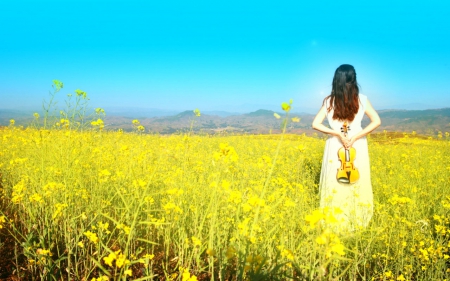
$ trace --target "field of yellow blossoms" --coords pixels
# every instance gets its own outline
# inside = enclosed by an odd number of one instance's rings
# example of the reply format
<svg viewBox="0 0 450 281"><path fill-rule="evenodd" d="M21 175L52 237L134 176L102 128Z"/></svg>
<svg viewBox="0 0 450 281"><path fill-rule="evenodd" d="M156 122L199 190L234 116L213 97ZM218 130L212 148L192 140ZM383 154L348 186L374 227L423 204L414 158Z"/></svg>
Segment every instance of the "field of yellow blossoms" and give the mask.
<svg viewBox="0 0 450 281"><path fill-rule="evenodd" d="M136 129L133 133L103 130L103 120L92 121L86 130L72 129L68 117L60 119L51 129L34 126L28 128L16 127L12 119L10 126L0 129L0 161L1 189L0 230L13 238L13 246L1 242L0 247L11 246L15 264L11 269L14 276L30 280L360 280L450 280L450 139L447 134L435 138L406 134L377 133L368 136L375 203L375 213L368 227L350 232L337 232L336 210L318 210L318 185L325 139L300 135L214 135L183 133L168 136L147 134L137 120L132 122Z"/></svg>
<svg viewBox="0 0 450 281"><path fill-rule="evenodd" d="M50 130L17 128L12 125L0 130L1 227L8 230L16 241L16 254L24 259L24 265L16 268L14 274L34 279L62 280L290 280L444 280L450 276L450 141L446 139L428 139L409 134L397 137L382 133L369 136L375 204L375 214L368 228L348 233L335 233L329 225L334 224L333 210L318 211L318 183L324 139L298 135L197 135L183 134L167 136L94 130L78 131L63 128Z"/></svg>

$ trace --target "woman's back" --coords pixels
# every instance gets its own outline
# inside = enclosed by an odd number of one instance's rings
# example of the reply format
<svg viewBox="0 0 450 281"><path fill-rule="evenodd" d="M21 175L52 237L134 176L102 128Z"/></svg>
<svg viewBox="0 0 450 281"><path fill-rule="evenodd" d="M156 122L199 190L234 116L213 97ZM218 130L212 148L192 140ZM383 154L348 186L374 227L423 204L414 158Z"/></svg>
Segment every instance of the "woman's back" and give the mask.
<svg viewBox="0 0 450 281"><path fill-rule="evenodd" d="M355 116L353 121L349 122L348 123L349 130L348 131L348 137L351 137L362 130L362 126L361 125L363 117L364 117L367 99L367 96L360 94L359 95L359 108L357 113ZM327 119L330 126L333 130L341 132L340 131L342 126L344 122L344 121L337 120L333 119L334 110L332 108L327 114ZM329 108L330 99L327 99L325 103L325 107Z"/></svg>

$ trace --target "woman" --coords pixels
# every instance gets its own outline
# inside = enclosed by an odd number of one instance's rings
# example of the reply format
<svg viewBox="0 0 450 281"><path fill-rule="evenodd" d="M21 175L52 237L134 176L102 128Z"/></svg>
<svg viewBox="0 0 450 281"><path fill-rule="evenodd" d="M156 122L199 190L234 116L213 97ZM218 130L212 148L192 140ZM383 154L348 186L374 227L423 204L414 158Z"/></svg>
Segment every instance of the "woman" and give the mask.
<svg viewBox="0 0 450 281"><path fill-rule="evenodd" d="M339 222L339 229L352 230L367 226L373 214L373 200L368 149L366 135L378 127L381 123L379 116L372 106L367 97L359 93L354 66L343 64L336 69L332 84L332 90L330 95L324 99L322 107L314 119L312 126L316 130L330 135L326 142L323 159L320 180L320 205L322 209L328 207L328 211L333 211ZM359 180L354 183L342 183L346 180L337 181L337 172L341 165L338 155L338 150L343 147L347 149L354 147L356 151L356 156L353 163L355 167L359 172ZM371 121L365 128L361 128L361 122L365 113ZM321 124L326 117L331 128ZM346 136L343 132L345 124L348 128Z"/></svg>

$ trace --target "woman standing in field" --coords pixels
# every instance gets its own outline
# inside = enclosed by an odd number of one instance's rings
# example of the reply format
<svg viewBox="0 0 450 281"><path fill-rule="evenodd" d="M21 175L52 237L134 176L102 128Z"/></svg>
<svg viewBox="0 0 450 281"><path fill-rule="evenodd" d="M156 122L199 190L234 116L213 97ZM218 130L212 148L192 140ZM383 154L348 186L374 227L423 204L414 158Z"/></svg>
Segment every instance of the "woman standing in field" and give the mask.
<svg viewBox="0 0 450 281"><path fill-rule="evenodd" d="M358 228L367 226L373 214L373 196L370 175L370 165L366 135L378 127L381 123L380 118L365 95L359 94L359 90L354 67L344 63L336 69L333 80L331 94L324 99L323 104L312 124L313 128L330 136L326 142L323 159L320 180L320 204L321 210L329 206L341 223L339 229L353 230ZM354 166L359 172L359 179L354 183L347 183L343 180L337 181L337 171L341 168L341 164L338 152L342 147L346 149L355 148L356 154L353 162ZM361 128L361 122L365 113L371 121L367 127ZM331 128L322 124L326 117ZM347 126L347 134L342 133Z"/></svg>

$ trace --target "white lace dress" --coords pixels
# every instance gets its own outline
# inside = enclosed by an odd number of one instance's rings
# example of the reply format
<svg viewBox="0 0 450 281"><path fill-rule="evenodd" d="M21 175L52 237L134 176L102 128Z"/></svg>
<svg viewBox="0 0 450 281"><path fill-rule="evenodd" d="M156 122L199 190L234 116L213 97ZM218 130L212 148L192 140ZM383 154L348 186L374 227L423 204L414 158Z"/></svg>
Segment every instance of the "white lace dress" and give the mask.
<svg viewBox="0 0 450 281"><path fill-rule="evenodd" d="M368 150L368 146L366 137L358 139L353 145L356 151L356 156L354 160L355 167L359 170L360 176L359 180L355 183L351 184L344 184L337 181L336 174L341 165L338 155L338 150L343 146L338 137L332 136L327 139L325 147L320 178L320 208L332 207L328 210L336 210L335 215L339 222L337 227L341 230L353 231L367 226L373 214L373 197L370 173L370 164ZM348 123L348 138L362 130L361 122L364 115L367 98L365 95L359 94L360 103L358 112L352 122ZM333 113L332 109L327 115L328 122L333 130L340 132L344 122L332 119ZM327 100L327 109L329 105L329 100Z"/></svg>

